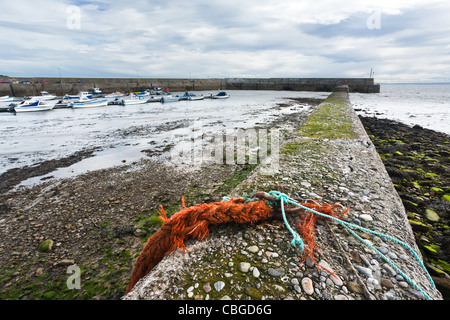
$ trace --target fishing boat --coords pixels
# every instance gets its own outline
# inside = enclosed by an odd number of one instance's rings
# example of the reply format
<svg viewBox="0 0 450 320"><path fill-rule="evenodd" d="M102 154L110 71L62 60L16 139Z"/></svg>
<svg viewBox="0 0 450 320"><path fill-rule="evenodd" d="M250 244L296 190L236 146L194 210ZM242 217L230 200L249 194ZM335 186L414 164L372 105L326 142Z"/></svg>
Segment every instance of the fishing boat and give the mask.
<svg viewBox="0 0 450 320"><path fill-rule="evenodd" d="M85 98L81 98L79 101L75 102L71 102L71 107L74 108L87 108L100 107L104 107L108 105L108 100L106 99L101 99L93 98L95 99Z"/></svg>
<svg viewBox="0 0 450 320"><path fill-rule="evenodd" d="M146 90L143 91L135 93L136 96L149 96L150 94L150 92Z"/></svg>
<svg viewBox="0 0 450 320"><path fill-rule="evenodd" d="M62 99L60 100L59 100L55 103L54 108L54 109L67 108L71 107L71 101L63 99Z"/></svg>
<svg viewBox="0 0 450 320"><path fill-rule="evenodd" d="M187 99L190 101L203 100L204 100L205 97L202 95L200 96L191 96Z"/></svg>
<svg viewBox="0 0 450 320"><path fill-rule="evenodd" d="M14 98L10 96L1 96L0 98L0 102L10 102L14 100Z"/></svg>
<svg viewBox="0 0 450 320"><path fill-rule="evenodd" d="M155 102L159 102L161 101L161 97L157 96L159 97L152 96L146 100L148 101L146 102L150 103Z"/></svg>
<svg viewBox="0 0 450 320"><path fill-rule="evenodd" d="M122 97L124 94L120 92L112 92L114 93L107 94L103 97L108 98L115 98Z"/></svg>
<svg viewBox="0 0 450 320"><path fill-rule="evenodd" d="M121 103L123 105L131 105L142 104L147 103L147 97L145 96L139 96L133 95L128 99L123 99Z"/></svg>
<svg viewBox="0 0 450 320"><path fill-rule="evenodd" d="M226 92L222 91L217 94L211 97L214 99L224 99L229 98L229 96Z"/></svg>
<svg viewBox="0 0 450 320"><path fill-rule="evenodd" d="M174 97L171 95L164 95L163 97L162 95L160 102L162 103L175 102L179 101L179 97Z"/></svg>
<svg viewBox="0 0 450 320"><path fill-rule="evenodd" d="M184 94L185 95L179 96L177 94L177 97L179 97L179 101L188 100L189 100L190 97L195 97L196 95L192 93L190 93L186 91Z"/></svg>
<svg viewBox="0 0 450 320"><path fill-rule="evenodd" d="M79 100L84 97L89 99L92 98L92 94L88 93L90 92L82 91L84 92L81 92L77 95L70 95L66 94L63 98L63 99L68 100Z"/></svg>
<svg viewBox="0 0 450 320"><path fill-rule="evenodd" d="M52 95L50 94L46 91L41 91L41 96L32 96L31 95L30 100L36 101L34 100L44 100L44 101L56 99L56 95Z"/></svg>
<svg viewBox="0 0 450 320"><path fill-rule="evenodd" d="M45 111L52 110L54 106L55 105L51 104L44 100L24 100L19 104L14 106L13 108L16 113L27 112Z"/></svg>

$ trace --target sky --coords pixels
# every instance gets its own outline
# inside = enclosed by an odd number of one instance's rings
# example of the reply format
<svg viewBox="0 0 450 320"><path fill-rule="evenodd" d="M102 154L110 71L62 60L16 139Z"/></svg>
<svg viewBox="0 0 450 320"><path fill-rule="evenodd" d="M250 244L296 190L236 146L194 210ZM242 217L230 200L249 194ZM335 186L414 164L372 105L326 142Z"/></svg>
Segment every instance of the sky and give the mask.
<svg viewBox="0 0 450 320"><path fill-rule="evenodd" d="M364 0L331 1L327 0L225 0L166 0L162 1L76 0L0 0L0 74L16 77L122 77L175 78L286 77L292 78L311 77L369 77L372 71L376 83L450 82L450 2L446 0Z"/></svg>

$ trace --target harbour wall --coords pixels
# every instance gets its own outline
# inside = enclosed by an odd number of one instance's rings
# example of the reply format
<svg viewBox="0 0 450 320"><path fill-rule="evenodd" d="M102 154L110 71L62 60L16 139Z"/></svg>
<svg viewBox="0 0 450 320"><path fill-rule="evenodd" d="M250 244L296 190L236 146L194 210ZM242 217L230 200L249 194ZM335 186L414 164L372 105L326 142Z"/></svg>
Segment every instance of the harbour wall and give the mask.
<svg viewBox="0 0 450 320"><path fill-rule="evenodd" d="M43 77L25 78L2 78L0 85L0 96L6 95L19 97L23 96L40 95L41 90L60 96L67 94L75 94L81 91L90 91L94 88L100 88L104 94L118 91L130 93L159 87L163 90L180 91L230 90L281 90L304 91L320 91L331 92L336 86L347 85L350 92L375 93L380 93L380 86L374 83L374 78L220 78L198 79L152 78L47 78Z"/></svg>

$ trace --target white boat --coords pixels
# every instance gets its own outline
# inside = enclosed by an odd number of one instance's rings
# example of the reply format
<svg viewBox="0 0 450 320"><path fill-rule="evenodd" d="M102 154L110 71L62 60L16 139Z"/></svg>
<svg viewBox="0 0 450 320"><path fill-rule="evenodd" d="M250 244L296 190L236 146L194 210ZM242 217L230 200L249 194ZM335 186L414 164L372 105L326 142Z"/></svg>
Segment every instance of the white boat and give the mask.
<svg viewBox="0 0 450 320"><path fill-rule="evenodd" d="M107 94L103 97L108 98L115 98L122 97L124 94L120 92L115 92L113 93Z"/></svg>
<svg viewBox="0 0 450 320"><path fill-rule="evenodd" d="M212 96L213 99L224 99L229 98L229 96L226 92L222 91L220 92L216 95Z"/></svg>
<svg viewBox="0 0 450 320"><path fill-rule="evenodd" d="M87 108L100 107L104 107L108 105L108 100L106 99L95 99L85 98L81 98L79 101L75 102L71 102L71 107L74 108Z"/></svg>
<svg viewBox="0 0 450 320"><path fill-rule="evenodd" d="M163 103L171 102L175 102L179 101L179 97L174 97L171 95L165 95L163 96L162 96L160 100L162 104Z"/></svg>
<svg viewBox="0 0 450 320"><path fill-rule="evenodd" d="M0 98L0 102L10 102L14 100L14 98L10 96L1 96Z"/></svg>
<svg viewBox="0 0 450 320"><path fill-rule="evenodd" d="M53 109L54 105L47 102L48 101L40 100L24 100L18 105L14 106L14 110L16 113L25 112L46 111Z"/></svg>
<svg viewBox="0 0 450 320"><path fill-rule="evenodd" d="M82 91L84 92L81 92L77 95L70 95L66 94L63 98L65 100L80 100L82 98L92 98L92 94L88 93L90 92Z"/></svg>
<svg viewBox="0 0 450 320"><path fill-rule="evenodd" d="M203 100L204 100L205 97L202 95L200 96L191 96L187 99L190 101Z"/></svg>
<svg viewBox="0 0 450 320"><path fill-rule="evenodd" d="M150 103L155 102L159 102L161 101L161 97L159 96L152 96L146 100L148 101L146 102Z"/></svg>
<svg viewBox="0 0 450 320"><path fill-rule="evenodd" d="M132 95L129 99L123 99L121 103L123 105L131 105L142 104L147 103L147 97L145 96L137 96Z"/></svg>
<svg viewBox="0 0 450 320"><path fill-rule="evenodd" d="M34 96L30 97L30 100L46 100L44 101L56 99L56 95L52 95L50 94L46 91L41 91L41 96Z"/></svg>

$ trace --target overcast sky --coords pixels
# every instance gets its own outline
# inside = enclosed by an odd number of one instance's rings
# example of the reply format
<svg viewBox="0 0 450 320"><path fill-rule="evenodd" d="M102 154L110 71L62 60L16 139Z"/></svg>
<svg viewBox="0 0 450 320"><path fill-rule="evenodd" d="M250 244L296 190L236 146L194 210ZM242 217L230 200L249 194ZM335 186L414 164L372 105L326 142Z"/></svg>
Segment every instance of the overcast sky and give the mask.
<svg viewBox="0 0 450 320"><path fill-rule="evenodd" d="M259 77L368 77L372 67L376 82L450 82L450 1L383 0L369 1L349 0L345 1L311 0L165 0L161 1L51 0L0 0L0 74L19 77L34 76L59 77L59 71L63 77L165 77L188 78Z"/></svg>

